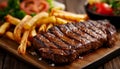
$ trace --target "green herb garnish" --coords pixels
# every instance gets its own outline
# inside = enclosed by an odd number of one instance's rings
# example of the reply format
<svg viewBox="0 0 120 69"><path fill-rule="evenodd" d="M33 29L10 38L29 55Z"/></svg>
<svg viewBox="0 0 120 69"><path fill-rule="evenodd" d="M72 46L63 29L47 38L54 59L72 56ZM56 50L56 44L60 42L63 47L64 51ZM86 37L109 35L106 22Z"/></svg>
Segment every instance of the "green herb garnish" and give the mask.
<svg viewBox="0 0 120 69"><path fill-rule="evenodd" d="M8 14L9 14L15 17L22 19L26 14L25 12L20 9L20 0L8 0L7 5L7 7L2 10L0 10L0 20L4 20L4 17Z"/></svg>

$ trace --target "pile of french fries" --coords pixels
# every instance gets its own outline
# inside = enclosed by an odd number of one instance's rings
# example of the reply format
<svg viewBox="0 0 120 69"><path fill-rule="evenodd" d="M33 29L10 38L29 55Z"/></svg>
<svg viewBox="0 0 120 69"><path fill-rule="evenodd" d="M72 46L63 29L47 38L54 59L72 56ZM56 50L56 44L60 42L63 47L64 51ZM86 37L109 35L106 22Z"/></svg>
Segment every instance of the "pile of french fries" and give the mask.
<svg viewBox="0 0 120 69"><path fill-rule="evenodd" d="M27 15L22 19L21 20L14 17L8 14L5 18L6 20L7 21L3 23L0 27L0 36L4 35L4 34L9 38L16 41L18 43L19 43L18 49L18 53L22 54L23 56L26 52L26 48L30 46L31 46L32 42L32 38L36 35L38 34L36 33L41 33L45 32L55 25L65 24L68 23L73 22L77 22L84 21L88 19L88 16L85 14L76 14L60 10L56 9L51 9L53 10L49 13L45 12L41 12L36 15L32 17L29 15ZM10 28L14 28L13 29L11 32Z"/></svg>

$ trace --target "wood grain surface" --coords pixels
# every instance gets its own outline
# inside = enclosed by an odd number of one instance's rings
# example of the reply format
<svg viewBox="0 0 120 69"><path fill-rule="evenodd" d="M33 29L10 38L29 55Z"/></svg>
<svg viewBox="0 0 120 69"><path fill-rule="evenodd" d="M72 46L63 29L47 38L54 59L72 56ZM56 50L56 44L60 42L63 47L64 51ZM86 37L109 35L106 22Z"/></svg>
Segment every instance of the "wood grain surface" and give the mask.
<svg viewBox="0 0 120 69"><path fill-rule="evenodd" d="M5 50L2 49L0 45L0 69L35 69L37 68L27 63L20 59L18 58L21 57L21 56L17 54L18 53L14 51L16 50L11 51L15 53L14 54L18 55L18 57L17 57L12 54L11 54ZM63 3L66 5L66 10L71 12L78 13L85 13L84 8L84 4L86 0L56 0ZM119 56L115 58L106 63L103 64L98 67L95 68L98 69L120 69L120 56ZM78 65L79 67L79 65L75 63L78 62L80 64L82 64L84 62L85 64L85 61L82 62L82 60L76 61L78 60L74 61L73 64L71 64L71 66L75 66L76 64L76 69ZM15 46L18 45L14 42L15 43L11 43L11 40L10 42L6 39L8 42L4 43L1 44L4 44L9 43L15 45ZM105 54L109 53L108 50L104 49L106 50L100 51L103 53L107 53ZM91 61L95 59L93 58L92 57L96 57L97 58L96 56L92 56L91 58L89 58L89 61ZM100 53L96 51L99 56L98 57L102 56L101 55ZM5 48L10 50L12 49L9 48ZM118 49L116 46L114 49L111 50L113 50L117 48ZM13 48L16 49L18 48L16 47ZM86 63L88 60L86 59ZM66 66L66 68L70 68L68 67ZM119 45L120 44L116 45L119 46ZM86 58L87 58L86 56L84 59ZM44 61L43 64L45 64ZM85 55L88 56L90 55ZM80 61L81 61L81 63L79 62ZM71 67L70 69L72 69ZM109 60L109 57L108 58Z"/></svg>

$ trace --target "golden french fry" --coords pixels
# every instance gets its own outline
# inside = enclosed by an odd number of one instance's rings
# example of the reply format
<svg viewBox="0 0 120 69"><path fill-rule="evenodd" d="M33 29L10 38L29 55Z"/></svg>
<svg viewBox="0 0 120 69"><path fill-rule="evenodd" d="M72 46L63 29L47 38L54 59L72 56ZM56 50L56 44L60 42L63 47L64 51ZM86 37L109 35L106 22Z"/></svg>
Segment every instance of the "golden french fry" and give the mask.
<svg viewBox="0 0 120 69"><path fill-rule="evenodd" d="M10 23L7 22L3 23L0 27L0 35L3 35L10 26Z"/></svg>
<svg viewBox="0 0 120 69"><path fill-rule="evenodd" d="M29 16L31 15L26 15L16 27L15 26L14 32L14 36L15 40L19 43L21 41L21 37L23 31L24 33L23 28L24 24L33 17Z"/></svg>
<svg viewBox="0 0 120 69"><path fill-rule="evenodd" d="M18 53L22 55L25 55L26 51L27 43L28 41L29 31L25 31L23 34L20 44L18 48Z"/></svg>
<svg viewBox="0 0 120 69"><path fill-rule="evenodd" d="M14 17L10 15L7 15L5 18L7 22L12 23L10 24L17 25L19 22L20 24L20 19Z"/></svg>
<svg viewBox="0 0 120 69"><path fill-rule="evenodd" d="M42 12L36 15L31 19L24 25L24 29L27 30L31 29L36 23L39 19L41 19L45 17L48 17L48 13L46 12Z"/></svg>
<svg viewBox="0 0 120 69"><path fill-rule="evenodd" d="M14 37L12 32L8 31L7 31L5 35L10 39L14 40Z"/></svg>
<svg viewBox="0 0 120 69"><path fill-rule="evenodd" d="M38 25L36 26L40 26L42 24L47 24L52 23L56 23L56 19L55 16L51 16L38 20L36 24Z"/></svg>
<svg viewBox="0 0 120 69"><path fill-rule="evenodd" d="M33 37L37 35L37 33L35 29L33 29L30 34L32 38Z"/></svg>
<svg viewBox="0 0 120 69"><path fill-rule="evenodd" d="M30 47L31 46L31 42L29 41L27 41L27 47Z"/></svg>
<svg viewBox="0 0 120 69"><path fill-rule="evenodd" d="M46 30L46 24L42 24L39 29L38 32L45 32Z"/></svg>
<svg viewBox="0 0 120 69"><path fill-rule="evenodd" d="M38 34L37 33L35 27L35 25L31 30L29 34L29 38L27 38L31 41L34 36Z"/></svg>
<svg viewBox="0 0 120 69"><path fill-rule="evenodd" d="M52 23L48 25L46 29L47 32L52 26L53 28L53 24Z"/></svg>
<svg viewBox="0 0 120 69"><path fill-rule="evenodd" d="M68 23L68 21L64 19L60 18L56 18L56 22L57 26L59 24L64 24Z"/></svg>
<svg viewBox="0 0 120 69"><path fill-rule="evenodd" d="M88 18L89 17L85 14L77 14L64 11L60 10L56 10L54 8L50 14L52 16L53 16L65 19L76 22L80 22L82 20L87 20Z"/></svg>

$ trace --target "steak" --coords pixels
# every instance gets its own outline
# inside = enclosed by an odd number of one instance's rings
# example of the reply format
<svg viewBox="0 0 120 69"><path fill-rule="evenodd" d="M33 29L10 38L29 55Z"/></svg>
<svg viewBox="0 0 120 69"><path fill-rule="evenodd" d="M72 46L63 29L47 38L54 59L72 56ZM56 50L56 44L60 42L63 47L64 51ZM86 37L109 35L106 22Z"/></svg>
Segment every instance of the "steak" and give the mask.
<svg viewBox="0 0 120 69"><path fill-rule="evenodd" d="M116 30L114 26L109 23L109 21L105 20L97 20L99 21L88 20L88 21L76 23L69 23L62 25L55 26L48 30L48 31L44 33L40 33L36 35L33 39L33 43L34 47L38 52L39 54L42 58L51 60L56 63L69 63L73 61L81 55L92 50L95 50L101 47L110 47L114 46L114 45L116 41Z"/></svg>

